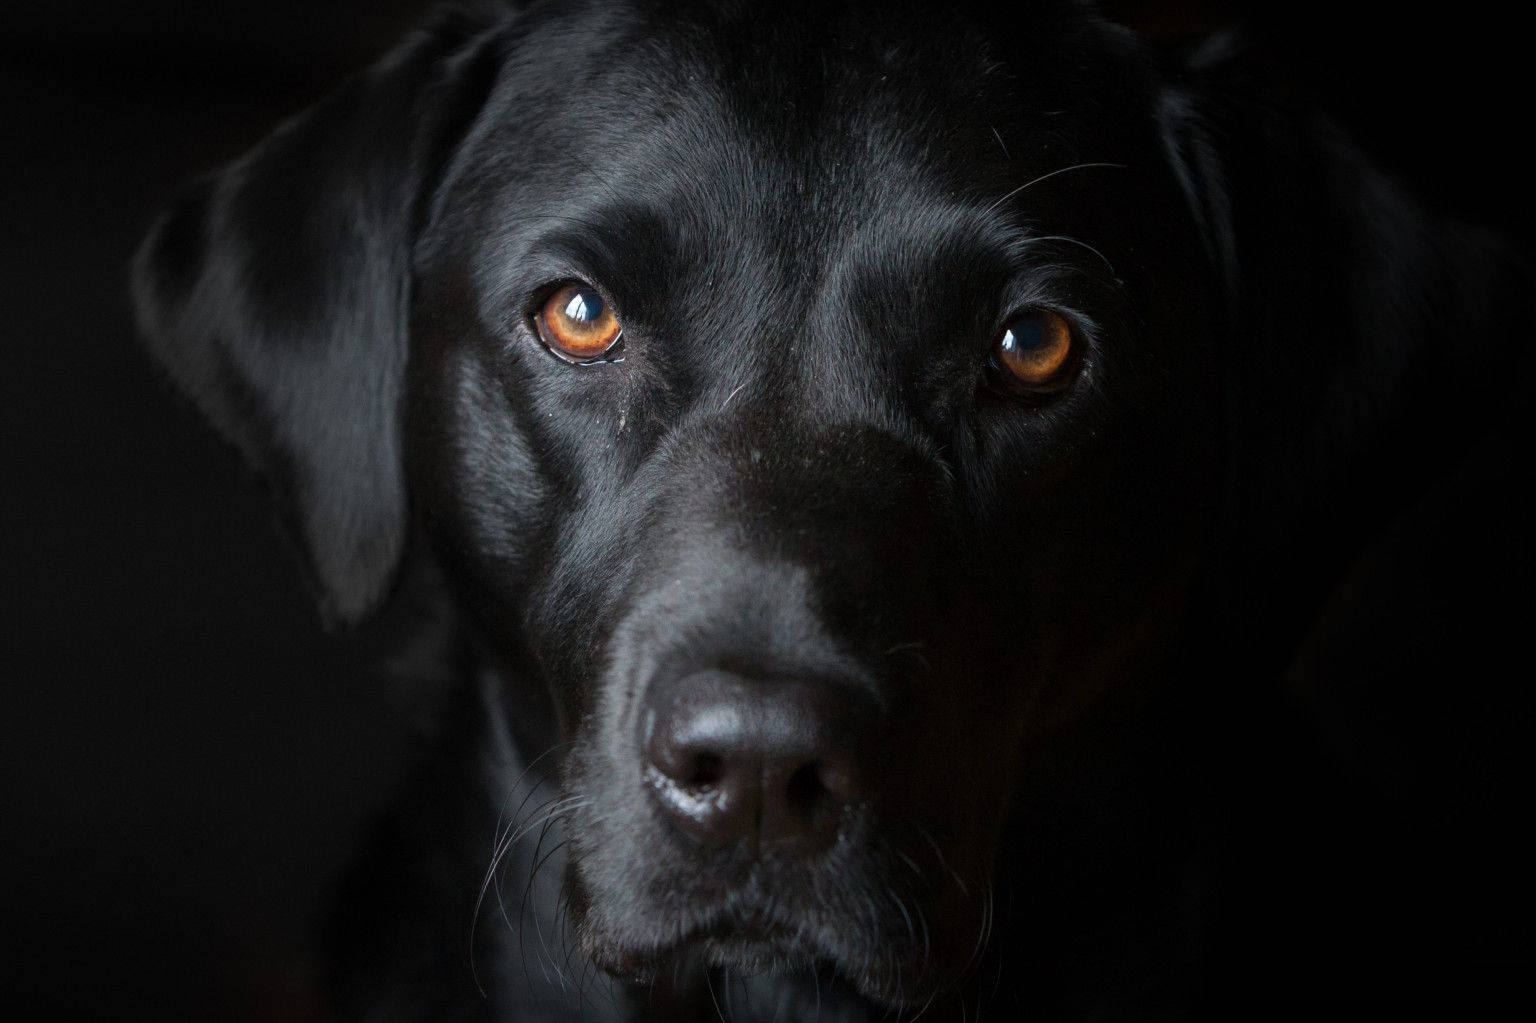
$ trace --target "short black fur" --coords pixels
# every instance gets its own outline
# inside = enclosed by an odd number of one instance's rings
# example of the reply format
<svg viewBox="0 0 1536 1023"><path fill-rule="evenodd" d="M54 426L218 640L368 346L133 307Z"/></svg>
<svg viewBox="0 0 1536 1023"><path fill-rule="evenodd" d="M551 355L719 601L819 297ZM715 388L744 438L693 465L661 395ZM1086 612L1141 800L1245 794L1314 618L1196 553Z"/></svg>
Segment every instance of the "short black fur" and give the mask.
<svg viewBox="0 0 1536 1023"><path fill-rule="evenodd" d="M1067 1019L1217 1016L1276 984L1303 1001L1283 954L1307 933L1302 910L1248 897L1272 861L1242 787L1269 794L1280 769L1264 761L1281 676L1334 584L1378 528L1498 429L1529 385L1530 273L1493 238L1435 218L1224 40L1176 58L1065 0L1010 10L932 5L610 2L457 7L226 169L194 185L146 239L134 275L142 331L172 379L277 488L331 619L356 622L398 589L434 608L444 697L437 746L336 901L333 990L343 1017L563 1019L858 1019L1023 1011ZM715 842L725 812L700 810L709 841L698 841L657 782L654 731L705 702L816 750L808 816L774 844L769 810L737 840ZM1003 323L1030 308L1067 316L1079 348L1069 385L1038 401L1012 400L985 386L989 346ZM574 279L599 288L624 321L623 359L576 367L545 350L532 321L552 287Z"/></svg>

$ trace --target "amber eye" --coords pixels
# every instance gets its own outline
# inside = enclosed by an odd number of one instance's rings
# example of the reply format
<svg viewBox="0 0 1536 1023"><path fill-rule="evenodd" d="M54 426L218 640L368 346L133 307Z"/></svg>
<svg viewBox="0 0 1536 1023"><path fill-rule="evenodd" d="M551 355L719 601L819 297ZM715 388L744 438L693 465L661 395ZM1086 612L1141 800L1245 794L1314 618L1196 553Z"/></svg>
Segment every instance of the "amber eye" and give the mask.
<svg viewBox="0 0 1536 1023"><path fill-rule="evenodd" d="M1014 396L1039 398L1057 392L1069 382L1078 362L1072 328L1066 318L1052 310L1037 309L1026 312L1009 321L994 341L988 364L988 383L995 391Z"/></svg>
<svg viewBox="0 0 1536 1023"><path fill-rule="evenodd" d="M573 282L557 288L544 302L535 317L539 337L554 353L569 361L583 363L597 361L612 353L621 338L622 326L609 305L595 288L582 282Z"/></svg>

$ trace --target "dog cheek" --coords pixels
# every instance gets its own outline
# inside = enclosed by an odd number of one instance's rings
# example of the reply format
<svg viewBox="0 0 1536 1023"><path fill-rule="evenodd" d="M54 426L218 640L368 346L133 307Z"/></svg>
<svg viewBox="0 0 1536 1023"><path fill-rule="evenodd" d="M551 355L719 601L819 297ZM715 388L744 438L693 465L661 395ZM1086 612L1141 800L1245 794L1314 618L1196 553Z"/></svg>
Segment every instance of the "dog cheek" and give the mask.
<svg viewBox="0 0 1536 1023"><path fill-rule="evenodd" d="M635 845L635 836L646 833L645 822L639 819L645 802L634 797L639 791L612 779L603 767L594 766L604 759L591 743L578 739L566 775L565 797L577 802L570 816L570 854L567 861L566 896L573 922L583 947L603 968L620 975L635 975L643 969L642 952L656 937L645 933L645 925L662 917L662 910L647 894L653 888L647 868L660 868L654 849Z"/></svg>
<svg viewBox="0 0 1536 1023"><path fill-rule="evenodd" d="M550 487L529 442L490 365L466 346L442 336L452 333L452 325L418 343L408 405L407 460L413 507L440 554L461 577L467 577L477 595L471 606L519 604L529 575L534 546L549 503Z"/></svg>

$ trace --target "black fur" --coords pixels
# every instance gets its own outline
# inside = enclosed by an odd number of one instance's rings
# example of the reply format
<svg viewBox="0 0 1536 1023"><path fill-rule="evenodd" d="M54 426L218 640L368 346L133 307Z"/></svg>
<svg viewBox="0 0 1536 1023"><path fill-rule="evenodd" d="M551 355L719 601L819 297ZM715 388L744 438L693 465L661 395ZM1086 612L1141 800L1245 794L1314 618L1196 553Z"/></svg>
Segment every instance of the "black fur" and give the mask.
<svg viewBox="0 0 1536 1023"><path fill-rule="evenodd" d="M453 683L433 756L337 900L334 987L342 1015L375 1018L800 1018L1031 1011L1061 1018L1188 1016L1287 978L1281 950L1307 931L1299 916L1243 903L1269 861L1242 786L1261 799L1280 769L1264 760L1274 688L1326 595L1377 527L1495 430L1525 384L1530 275L1491 238L1436 219L1222 39L1175 59L1072 2L1036 2L1020 13L930 5L614 2L457 8L181 200L144 242L134 281L143 333L171 376L280 491L330 617L355 622L402 583L444 615L434 659ZM843 738L867 797L846 805L834 846L815 855L696 848L672 829L645 787L636 717L670 677L714 668L856 694L862 723ZM988 344L1021 308L1052 308L1076 324L1081 361L1071 385L1046 401L1016 402L984 386ZM623 361L574 367L544 350L530 318L553 284L591 281L622 312Z"/></svg>

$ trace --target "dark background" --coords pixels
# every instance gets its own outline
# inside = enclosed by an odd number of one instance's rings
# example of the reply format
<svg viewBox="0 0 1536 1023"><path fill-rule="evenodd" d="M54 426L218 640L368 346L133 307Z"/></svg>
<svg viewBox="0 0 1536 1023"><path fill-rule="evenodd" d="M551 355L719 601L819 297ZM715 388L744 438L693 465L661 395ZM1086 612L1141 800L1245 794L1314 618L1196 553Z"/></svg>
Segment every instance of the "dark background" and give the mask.
<svg viewBox="0 0 1536 1023"><path fill-rule="evenodd" d="M0 1001L103 1016L149 1010L258 1019L316 1017L313 931L325 893L406 764L412 744L369 666L389 639L387 623L342 636L322 632L262 489L173 395L136 349L125 293L125 265L148 220L181 180L231 157L388 46L424 6L410 0L275 0L246 4L83 1L0 7L0 749L0 943ZM1159 5L1131 0L1106 6L1156 34L1199 33L1238 17L1387 165L1439 207L1531 241L1528 158L1530 57L1517 31L1497 21L1487 0L1415 12L1309 0L1273 8L1242 2Z"/></svg>

